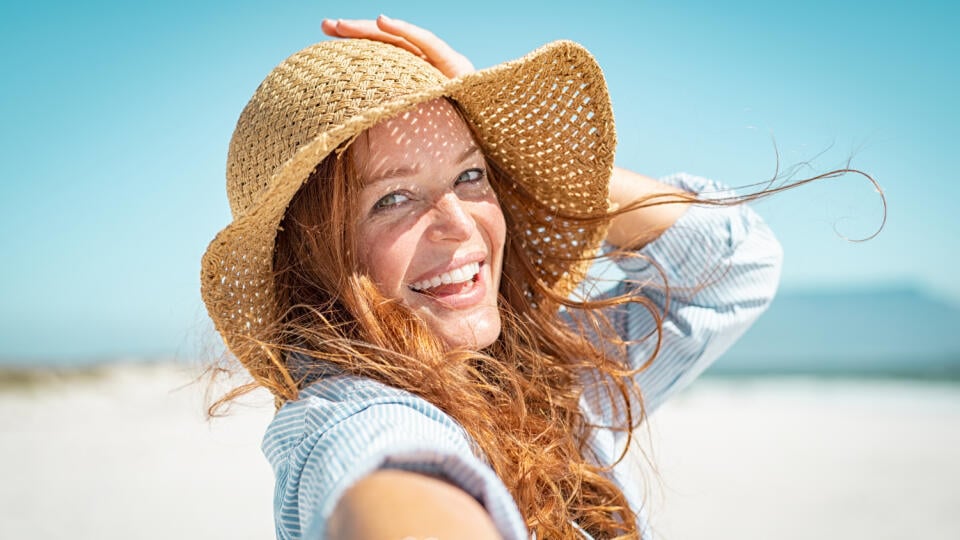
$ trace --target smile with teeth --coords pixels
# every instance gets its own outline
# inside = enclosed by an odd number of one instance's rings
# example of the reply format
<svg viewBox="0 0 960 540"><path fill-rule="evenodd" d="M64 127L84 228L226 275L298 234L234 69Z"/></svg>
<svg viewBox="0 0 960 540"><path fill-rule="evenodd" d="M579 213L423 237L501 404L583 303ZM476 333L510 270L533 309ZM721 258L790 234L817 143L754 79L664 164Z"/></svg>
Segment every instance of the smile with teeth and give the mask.
<svg viewBox="0 0 960 540"><path fill-rule="evenodd" d="M480 269L480 262L473 262L431 278L411 284L409 287L414 291L421 292L444 285L463 283L474 280Z"/></svg>

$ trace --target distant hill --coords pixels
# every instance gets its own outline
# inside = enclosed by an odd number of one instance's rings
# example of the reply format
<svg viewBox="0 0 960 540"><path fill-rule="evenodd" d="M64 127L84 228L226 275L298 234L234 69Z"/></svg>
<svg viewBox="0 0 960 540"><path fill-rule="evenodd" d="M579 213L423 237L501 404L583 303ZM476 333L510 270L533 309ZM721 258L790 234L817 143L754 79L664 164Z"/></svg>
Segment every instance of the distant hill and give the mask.
<svg viewBox="0 0 960 540"><path fill-rule="evenodd" d="M780 293L768 310L736 345L709 370L714 374L777 374L788 373L874 375L896 375L960 378L960 308L912 287L811 292L787 291Z"/></svg>

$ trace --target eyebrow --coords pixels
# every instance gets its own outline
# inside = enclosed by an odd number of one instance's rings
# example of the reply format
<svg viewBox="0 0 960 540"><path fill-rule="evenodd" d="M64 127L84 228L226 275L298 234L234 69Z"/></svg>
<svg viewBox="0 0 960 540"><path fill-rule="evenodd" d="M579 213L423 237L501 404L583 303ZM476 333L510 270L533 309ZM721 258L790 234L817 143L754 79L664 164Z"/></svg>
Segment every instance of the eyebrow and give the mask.
<svg viewBox="0 0 960 540"><path fill-rule="evenodd" d="M413 176L417 172L415 168L404 165L403 166L393 167L387 169L381 173L374 175L367 181L363 184L369 186L387 180L404 177ZM475 144L470 144L458 157L456 163L461 163L472 157L475 154L480 152L480 148Z"/></svg>

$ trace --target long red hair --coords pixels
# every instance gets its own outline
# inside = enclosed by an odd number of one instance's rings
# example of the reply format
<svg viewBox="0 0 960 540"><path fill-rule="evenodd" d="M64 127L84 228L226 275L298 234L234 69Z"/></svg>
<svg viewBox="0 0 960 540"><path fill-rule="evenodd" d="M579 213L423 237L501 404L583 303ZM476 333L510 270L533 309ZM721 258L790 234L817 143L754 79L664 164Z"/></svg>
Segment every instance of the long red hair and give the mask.
<svg viewBox="0 0 960 540"><path fill-rule="evenodd" d="M358 271L352 213L361 186L349 146L322 160L289 206L276 240L274 271L278 320L271 321L272 337L237 353L254 381L229 392L211 406L211 413L249 390L263 386L271 391L279 404L297 398L300 390L332 369L366 377L420 396L457 420L513 496L530 530L540 538L578 538L577 525L596 538L638 538L636 517L606 466L595 463L587 443L591 430L580 408L587 383L612 406L620 424L603 427L631 433L643 420L642 398L631 376L654 360L657 348L641 367L631 370L626 363L626 342L614 332L603 313L606 309L630 303L642 304L656 321L656 332L639 338L659 340L663 313L638 291L600 301L562 298L538 281L535 261L527 260L512 234L510 215L505 213L508 229L499 297L502 333L492 345L481 351L448 348L405 306L382 295L369 277ZM492 162L487 162L491 182L504 208L541 204L515 184ZM563 217L593 226L633 209L659 203L654 195L611 213ZM838 171L741 197L697 202L718 205L736 204L798 185L849 171ZM618 252L609 256L636 257L634 253ZM561 306L571 316L562 319Z"/></svg>
<svg viewBox="0 0 960 540"><path fill-rule="evenodd" d="M416 394L446 412L463 427L515 499L529 529L542 538L578 538L574 523L597 538L638 537L635 516L607 470L588 456L587 439L591 430L580 409L586 371L590 372L625 422L613 428L628 431L640 423L640 397L623 363L624 344L609 329L599 310L617 304L648 301L638 296L588 303L559 297L536 279L534 269L508 231L499 296L502 331L495 343L481 351L448 348L406 307L381 295L368 276L353 270L358 268L352 226L351 207L358 198L359 182L349 147L322 160L288 208L276 240L274 267L278 320L271 322L272 338L239 351L239 360L253 377L252 383L230 390L210 407L212 413L252 388L265 387L273 393L278 404L297 399L300 389L332 369L367 377ZM538 202L509 182L493 163L488 163L491 183L502 201L511 197L527 206ZM584 313L579 330L560 318L560 306ZM614 347L602 353L586 336L590 333L604 337ZM578 217L592 226L610 215Z"/></svg>

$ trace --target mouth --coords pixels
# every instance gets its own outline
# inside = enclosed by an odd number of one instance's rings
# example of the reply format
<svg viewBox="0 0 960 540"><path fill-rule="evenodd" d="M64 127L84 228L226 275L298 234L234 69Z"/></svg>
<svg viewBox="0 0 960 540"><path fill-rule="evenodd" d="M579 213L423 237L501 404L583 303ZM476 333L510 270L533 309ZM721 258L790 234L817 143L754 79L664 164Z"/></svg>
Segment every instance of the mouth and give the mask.
<svg viewBox="0 0 960 540"><path fill-rule="evenodd" d="M436 297L459 294L468 290L479 280L479 274L482 262L471 262L428 279L422 280L409 285L409 289L418 293Z"/></svg>

